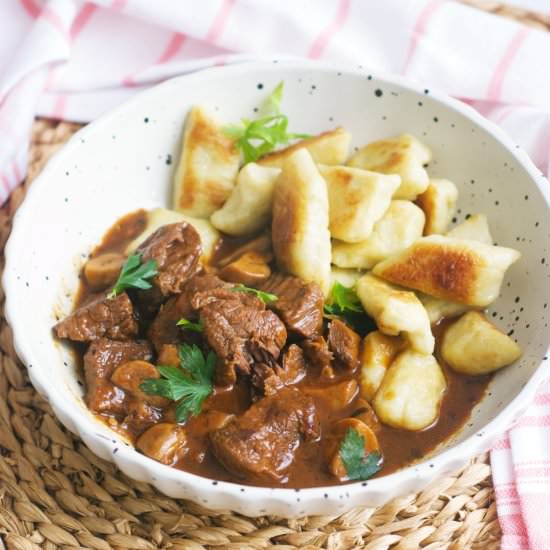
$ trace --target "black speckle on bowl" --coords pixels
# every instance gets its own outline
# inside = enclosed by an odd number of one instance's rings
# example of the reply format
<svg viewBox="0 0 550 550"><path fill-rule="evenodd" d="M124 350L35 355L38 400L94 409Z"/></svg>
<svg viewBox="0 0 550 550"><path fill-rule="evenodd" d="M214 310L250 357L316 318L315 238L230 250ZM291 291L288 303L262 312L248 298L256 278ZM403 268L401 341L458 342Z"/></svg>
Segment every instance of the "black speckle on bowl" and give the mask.
<svg viewBox="0 0 550 550"><path fill-rule="evenodd" d="M374 92L375 96L377 97L381 97L383 95L383 91L380 89L376 89Z"/></svg>

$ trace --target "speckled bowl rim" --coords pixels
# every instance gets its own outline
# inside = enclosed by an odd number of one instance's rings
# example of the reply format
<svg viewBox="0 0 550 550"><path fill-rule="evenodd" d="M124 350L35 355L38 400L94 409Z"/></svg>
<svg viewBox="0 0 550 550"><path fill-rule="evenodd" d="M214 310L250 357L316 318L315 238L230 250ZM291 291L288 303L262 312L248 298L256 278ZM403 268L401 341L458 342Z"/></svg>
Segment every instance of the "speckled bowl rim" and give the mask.
<svg viewBox="0 0 550 550"><path fill-rule="evenodd" d="M76 433L92 448L98 446L108 451L111 458L122 471L134 478L137 470L140 479L151 483L159 489L167 482L190 488L188 497L214 509L243 509L242 501L246 500L246 509L250 511L252 503L260 505L255 514L275 513L288 516L325 512L331 508L340 511L361 504L369 504L369 496L379 503L403 493L421 490L430 482L466 464L469 459L486 451L525 410L532 401L539 385L545 378L544 370L539 365L519 394L482 429L451 448L389 475L363 482L356 482L344 485L301 489L267 488L213 480L163 465L137 452L134 448L96 432L99 421L81 411L69 406L72 401L64 398L64 392L48 383L47 369L38 368L32 345L18 317L16 296L13 290L16 285L10 266L20 239L19 228L25 218L32 213L34 195L40 187L47 185L50 175L77 146L79 140L94 132L99 132L118 115L164 87L174 85L174 81L190 81L216 75L220 77L258 70L277 70L288 65L310 71L365 76L369 74L381 82L396 85L413 92L424 94L424 88L403 77L386 75L362 68L307 61L298 61L285 59L245 63L210 68L172 79L138 94L76 133L69 141L49 162L28 191L26 199L15 214L12 232L5 249L6 267L2 281L6 293L5 316L13 331L15 350L25 365L35 365L28 371L32 384L48 400L56 414L68 428ZM453 110L493 136L526 171L543 196L550 213L550 194L548 182L525 153L499 128L476 112L473 108L430 87L431 99ZM223 493L223 505L216 504L216 493Z"/></svg>

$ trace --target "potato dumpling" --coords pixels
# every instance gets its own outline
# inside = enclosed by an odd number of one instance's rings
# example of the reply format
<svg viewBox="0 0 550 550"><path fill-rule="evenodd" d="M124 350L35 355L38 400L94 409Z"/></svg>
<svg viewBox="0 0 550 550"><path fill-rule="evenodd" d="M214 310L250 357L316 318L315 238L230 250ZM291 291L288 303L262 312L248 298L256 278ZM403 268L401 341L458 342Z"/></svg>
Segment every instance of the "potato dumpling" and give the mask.
<svg viewBox="0 0 550 550"><path fill-rule="evenodd" d="M467 305L440 299L423 293L417 292L416 294L426 310L431 323L434 324L444 318L454 317L463 313L469 309Z"/></svg>
<svg viewBox="0 0 550 550"><path fill-rule="evenodd" d="M281 173L276 182L273 203L272 236L274 254L280 269L301 278L307 282L317 282L325 295L329 294L331 281L331 251L330 244L328 195L326 185L310 155L306 149L299 149L287 160Z"/></svg>
<svg viewBox="0 0 550 550"><path fill-rule="evenodd" d="M457 372L470 375L480 375L489 373L508 365L519 359L522 353L520 346L495 326L480 312L471 311L461 317L446 329L442 338L441 351L444 361Z"/></svg>
<svg viewBox="0 0 550 550"><path fill-rule="evenodd" d="M384 214L389 208L392 195L401 183L398 175L385 175L345 166L334 166L318 165L319 169L327 184L329 203L329 215L331 236L340 240L354 243L364 241L372 233L374 225Z"/></svg>
<svg viewBox="0 0 550 550"><path fill-rule="evenodd" d="M458 198L458 190L453 182L446 179L431 179L426 191L417 197L416 202L422 209L426 216L426 223L423 231L425 235L446 233L455 211Z"/></svg>
<svg viewBox="0 0 550 550"><path fill-rule="evenodd" d="M509 266L519 259L520 253L513 249L497 246L489 246L475 241L458 239L439 235L432 235L418 240L406 250L376 265L373 273L393 283L420 291L442 299L478 307L486 307L497 298L504 275Z"/></svg>
<svg viewBox="0 0 550 550"><path fill-rule="evenodd" d="M365 241L358 243L347 243L333 239L332 248L332 260L335 265L345 268L353 268L370 269L379 262L405 249L422 236L425 220L425 216L421 209L410 201L394 200L382 218L375 224L373 232Z"/></svg>
<svg viewBox="0 0 550 550"><path fill-rule="evenodd" d="M487 217L482 214L477 214L471 216L463 222L450 230L447 234L448 237L477 241L489 245L493 245L494 241L489 228Z"/></svg>
<svg viewBox="0 0 550 550"><path fill-rule="evenodd" d="M344 269L332 266L331 271L331 289L335 282L337 282L346 287L350 288L354 286L358 280L364 273L358 270L354 269Z"/></svg>
<svg viewBox="0 0 550 550"><path fill-rule="evenodd" d="M371 274L368 273L358 280L356 287L358 296L365 310L374 320L379 330L384 334L396 336L402 333L413 349L426 354L433 353L435 341L431 331L430 322L426 311L414 293L399 288Z"/></svg>
<svg viewBox="0 0 550 550"><path fill-rule="evenodd" d="M233 236L240 236L253 233L263 228L269 222L271 215L274 184L281 169L261 166L255 163L248 163L242 168L237 177L237 183L228 199L220 210L213 213L210 219L213 226L223 232Z"/></svg>
<svg viewBox="0 0 550 550"><path fill-rule="evenodd" d="M401 184L394 196L395 199L404 199L413 200L427 189L429 182L429 178L424 165L431 161L431 151L413 135L403 134L397 137L373 142L362 148L351 158L348 165L385 174L397 174L401 176Z"/></svg>
<svg viewBox="0 0 550 550"><path fill-rule="evenodd" d="M377 415L382 422L393 427L415 431L426 428L436 420L439 414L440 404L447 387L446 381L441 368L433 356L410 350L406 350L399 355L389 368L373 401L373 406Z"/></svg>
<svg viewBox="0 0 550 550"><path fill-rule="evenodd" d="M344 164L348 157L351 140L351 134L340 127L336 129L322 133L317 136L302 140L286 148L266 155L259 159L258 164L265 166L281 168L288 158L294 154L297 150L304 149L308 151L315 162L327 165L333 165Z"/></svg>
<svg viewBox="0 0 550 550"><path fill-rule="evenodd" d="M234 141L225 135L219 126L201 106L194 106L188 115L185 126L181 156L175 173L173 185L173 209L200 218L208 218L215 211L221 207L229 196L234 186L240 162L240 153Z"/></svg>
<svg viewBox="0 0 550 550"><path fill-rule="evenodd" d="M201 257L203 261L208 261L213 253L220 237L220 233L216 230L208 220L200 219L175 211L162 208L157 208L147 212L147 224L143 232L127 246L126 253L131 253L152 234L160 227L166 225L185 221L192 225L199 234L201 239L202 253Z"/></svg>
<svg viewBox="0 0 550 550"><path fill-rule="evenodd" d="M370 402L376 393L385 375L387 370L397 355L403 349L405 342L401 337L385 335L379 331L370 332L364 339L360 358L361 368L361 395Z"/></svg>

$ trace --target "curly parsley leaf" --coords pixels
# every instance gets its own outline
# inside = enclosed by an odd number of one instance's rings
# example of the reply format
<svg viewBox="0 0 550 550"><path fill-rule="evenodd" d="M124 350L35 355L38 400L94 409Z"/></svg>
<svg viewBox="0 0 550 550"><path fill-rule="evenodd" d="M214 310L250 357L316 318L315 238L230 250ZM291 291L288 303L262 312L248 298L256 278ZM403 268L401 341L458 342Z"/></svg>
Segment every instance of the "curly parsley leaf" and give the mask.
<svg viewBox="0 0 550 550"><path fill-rule="evenodd" d="M239 292L244 292L253 294L260 299L265 303L268 304L279 299L275 294L273 294L249 287L243 284L239 284L231 289L232 291Z"/></svg>
<svg viewBox="0 0 550 550"><path fill-rule="evenodd" d="M303 139L311 136L305 134L288 132L288 117L280 112L280 106L285 82L281 81L266 101L263 110L272 113L254 120L243 118L240 125L231 125L223 129L224 133L236 142L236 146L243 152L244 164L255 161L264 155L272 151L279 145L285 145L295 139Z"/></svg>
<svg viewBox="0 0 550 550"><path fill-rule="evenodd" d="M159 395L176 402L176 422L184 422L190 415L198 416L205 400L213 391L213 379L216 360L216 356L213 352L209 352L205 359L201 349L194 345L181 344L178 349L178 353L180 360L180 367L164 366L158 366L157 368L162 378L158 379L146 379L140 384L140 389L149 395Z"/></svg>
<svg viewBox="0 0 550 550"><path fill-rule="evenodd" d="M108 295L108 298L113 298L120 294L128 288L135 288L145 290L152 287L151 283L147 280L157 275L157 264L156 260L152 259L143 264L141 262L141 256L138 254L131 254L122 267L120 274L111 291Z"/></svg>
<svg viewBox="0 0 550 550"><path fill-rule="evenodd" d="M365 443L364 438L357 430L350 428L346 433L340 447L339 453L347 472L349 480L365 480L370 478L381 469L382 457L378 451L373 451L367 454L365 451Z"/></svg>
<svg viewBox="0 0 550 550"><path fill-rule="evenodd" d="M181 318L176 324L177 326L181 326L182 328L196 332L203 332L204 326L202 322L200 321L196 322L196 323L188 320L184 318Z"/></svg>

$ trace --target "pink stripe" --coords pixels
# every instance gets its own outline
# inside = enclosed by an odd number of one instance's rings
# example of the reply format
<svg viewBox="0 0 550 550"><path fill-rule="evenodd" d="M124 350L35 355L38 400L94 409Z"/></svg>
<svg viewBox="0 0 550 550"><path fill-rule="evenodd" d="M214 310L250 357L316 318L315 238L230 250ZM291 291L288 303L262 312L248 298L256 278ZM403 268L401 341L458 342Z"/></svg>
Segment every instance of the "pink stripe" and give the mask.
<svg viewBox="0 0 550 550"><path fill-rule="evenodd" d="M75 18L71 26L70 30L70 34L71 40L75 40L80 33L86 25L93 14L97 10L97 6L90 4L86 4L79 12Z"/></svg>
<svg viewBox="0 0 550 550"><path fill-rule="evenodd" d="M67 29L66 29L63 21L57 13L47 6L41 14L41 16L47 21L55 28L66 38L70 38Z"/></svg>
<svg viewBox="0 0 550 550"><path fill-rule="evenodd" d="M184 43L186 39L186 35L179 33L174 33L168 44L166 48L159 58L157 64L165 63L166 62L176 55Z"/></svg>
<svg viewBox="0 0 550 550"><path fill-rule="evenodd" d="M8 178L5 174L1 174L0 178L2 185L3 188L5 192L5 197L9 196L10 193L12 188L10 182Z"/></svg>
<svg viewBox="0 0 550 550"><path fill-rule="evenodd" d="M112 5L111 3L111 8L115 10L123 10L126 6L127 0L113 0Z"/></svg>
<svg viewBox="0 0 550 550"><path fill-rule="evenodd" d="M33 18L35 18L39 16L42 10L41 6L36 3L32 0L20 0L20 3L25 11L27 12L27 14Z"/></svg>
<svg viewBox="0 0 550 550"><path fill-rule="evenodd" d="M522 478L541 478L550 477L550 462L549 465L545 467L534 467L522 468L520 467L516 468L516 477L518 480ZM542 482L546 483L550 483L550 479L539 479L536 481L540 483ZM524 482L524 479L521 480Z"/></svg>
<svg viewBox="0 0 550 550"><path fill-rule="evenodd" d="M487 90L488 100L497 101L500 99L503 84L507 73L514 59L530 31L527 27L522 26L514 35L511 40L495 70L491 79Z"/></svg>
<svg viewBox="0 0 550 550"><path fill-rule="evenodd" d="M491 450L494 451L510 449L510 441L508 438L504 438L496 442L496 443L492 448Z"/></svg>
<svg viewBox="0 0 550 550"><path fill-rule="evenodd" d="M234 5L236 0L222 0L222 4L218 12L215 17L213 22L208 32L206 37L206 41L213 43L217 43L216 42L222 33L228 19L230 13Z"/></svg>
<svg viewBox="0 0 550 550"><path fill-rule="evenodd" d="M14 159L12 162L12 169L17 183L21 182L23 178L19 168L16 161Z"/></svg>
<svg viewBox="0 0 550 550"><path fill-rule="evenodd" d="M535 397L534 404L537 405L546 405L550 404L550 394L546 393L547 394L540 394Z"/></svg>
<svg viewBox="0 0 550 550"><path fill-rule="evenodd" d="M511 515L499 515L499 522L503 532L509 535L511 534L523 537L527 536L526 530L521 514L515 514Z"/></svg>
<svg viewBox="0 0 550 550"><path fill-rule="evenodd" d="M509 500L518 500L519 496L517 490L515 486L508 488L494 487L496 497L499 501L504 499Z"/></svg>
<svg viewBox="0 0 550 550"><path fill-rule="evenodd" d="M413 28L411 40L405 63L404 64L403 72L406 73L422 37L425 33L429 22L442 4L442 0L430 0L421 12Z"/></svg>
<svg viewBox="0 0 550 550"><path fill-rule="evenodd" d="M67 100L67 95L59 95L56 99L53 106L51 116L56 119L62 119L65 111Z"/></svg>
<svg viewBox="0 0 550 550"><path fill-rule="evenodd" d="M514 429L516 428L529 427L543 427L550 426L550 415L545 415L543 416L524 416L514 425Z"/></svg>
<svg viewBox="0 0 550 550"><path fill-rule="evenodd" d="M351 0L340 0L338 10L333 20L329 24L321 33L313 43L307 55L310 59L319 59L329 43L332 39L341 29L344 25L349 13L351 2Z"/></svg>

